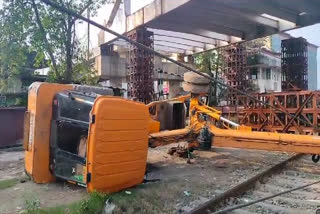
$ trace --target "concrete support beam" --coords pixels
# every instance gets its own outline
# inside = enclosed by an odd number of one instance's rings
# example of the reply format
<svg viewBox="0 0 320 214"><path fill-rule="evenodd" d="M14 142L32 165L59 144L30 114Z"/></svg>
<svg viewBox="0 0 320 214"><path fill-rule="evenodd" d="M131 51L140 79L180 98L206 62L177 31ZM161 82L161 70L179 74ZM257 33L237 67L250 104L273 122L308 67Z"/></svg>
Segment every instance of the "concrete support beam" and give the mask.
<svg viewBox="0 0 320 214"><path fill-rule="evenodd" d="M165 29L167 25L173 25L177 27L178 26L182 28L193 28L193 29L198 31L199 34L201 34L201 30L199 29L205 29L210 32L217 32L221 34L233 36L234 37L243 38L245 32L240 30L236 28L231 28L225 25L225 26L217 24L217 22L215 21L208 21L204 23L202 18L193 17L191 14L190 17L195 19L189 22L184 22L180 20L172 18L159 18L157 22L158 25L160 29ZM154 26L154 23L150 25Z"/></svg>
<svg viewBox="0 0 320 214"><path fill-rule="evenodd" d="M228 42L229 41L233 38L227 35L226 35L213 32L203 32L203 33L208 36L203 37L202 35L198 35L194 34L177 32L177 31L164 30L162 29L149 28L147 29L154 32L154 35L158 35L171 37L176 38L181 38L187 40L205 43L210 44L214 44L218 41L224 41ZM235 40L239 39L240 41L240 38L235 38Z"/></svg>
<svg viewBox="0 0 320 214"><path fill-rule="evenodd" d="M127 18L127 23L126 30L127 32L131 30L132 30L140 25L145 24L159 16L167 13L173 10L190 1L192 0L181 0L177 1L167 0L155 0L155 1L141 9L136 12Z"/></svg>
<svg viewBox="0 0 320 214"><path fill-rule="evenodd" d="M182 33L186 33L196 35L201 37L205 37L211 39L216 39L215 36L217 36L217 33L209 30L204 28L199 28L199 26L195 25L181 25L176 23L168 22L158 22L150 24L150 27L153 28L157 29L157 28L169 31L174 31ZM242 40L241 37L229 36L222 34L218 33L220 35L224 35L223 37L224 39L220 41L222 41L231 43L233 42L237 42Z"/></svg>
<svg viewBox="0 0 320 214"><path fill-rule="evenodd" d="M140 26L143 26L154 32L156 42L162 51L169 52L163 48L168 47L176 53L196 52L200 50L205 50L237 42L259 38L303 26L314 24L320 22L320 2L317 0L200 0L154 0L153 2L126 18L126 31L128 32ZM192 46L190 48L185 46Z"/></svg>
<svg viewBox="0 0 320 214"><path fill-rule="evenodd" d="M206 43L199 42L195 41L189 40L173 37L164 36L160 35L154 35L154 41L162 41L172 43L184 45L186 45L190 47L206 48L205 47Z"/></svg>
<svg viewBox="0 0 320 214"><path fill-rule="evenodd" d="M157 47L157 45L166 46L179 49L186 51L193 51L196 47L199 50L204 50L204 48L202 47L197 47L184 44L180 44L168 41L159 41L155 40L154 43Z"/></svg>
<svg viewBox="0 0 320 214"><path fill-rule="evenodd" d="M168 54L173 53L183 54L190 55L188 54L193 54L193 51L188 51L184 49L176 48L165 45L162 45L158 44L154 49Z"/></svg>

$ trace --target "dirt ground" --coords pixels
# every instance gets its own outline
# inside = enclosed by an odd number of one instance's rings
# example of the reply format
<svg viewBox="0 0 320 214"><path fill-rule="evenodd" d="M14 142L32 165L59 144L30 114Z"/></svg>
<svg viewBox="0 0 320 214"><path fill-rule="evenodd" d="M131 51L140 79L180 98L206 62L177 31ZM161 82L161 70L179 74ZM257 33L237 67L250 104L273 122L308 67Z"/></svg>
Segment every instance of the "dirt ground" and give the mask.
<svg viewBox="0 0 320 214"><path fill-rule="evenodd" d="M0 181L14 178L18 179L18 183L12 187L0 190L0 213L5 214L18 213L24 210L28 201L39 201L41 207L51 207L63 204L68 204L73 202L78 201L86 196L86 190L82 188L73 186L67 185L63 183L43 184L43 185L36 184L26 178L24 171L24 152L20 149L7 149L5 150L0 150Z"/></svg>
<svg viewBox="0 0 320 214"><path fill-rule="evenodd" d="M148 171L146 179L150 180L157 179L161 181L143 184L136 188L137 193L132 195L132 197L138 197L133 201L139 205L129 204L122 204L115 202L116 205L122 206L120 210L130 213L138 213L136 209L130 207L139 206L139 212L168 213L180 213L191 210L194 207L210 199L265 169L287 158L291 154L272 152L243 150L235 149L227 149L221 148L210 151L194 151L195 157L192 164L187 164L185 159L180 158L176 156L171 156L167 154L169 146L149 150L148 159ZM35 184L29 180L22 179L23 183L19 182L12 187L6 189L0 190L0 213L18 213L25 209L27 201L35 199L39 201L41 207L54 207L59 205L68 204L78 201L87 196L86 189L62 183L47 184L43 185ZM15 178L20 179L24 177L24 166L23 159L24 155L23 151L14 149L15 150L0 150L0 181Z"/></svg>

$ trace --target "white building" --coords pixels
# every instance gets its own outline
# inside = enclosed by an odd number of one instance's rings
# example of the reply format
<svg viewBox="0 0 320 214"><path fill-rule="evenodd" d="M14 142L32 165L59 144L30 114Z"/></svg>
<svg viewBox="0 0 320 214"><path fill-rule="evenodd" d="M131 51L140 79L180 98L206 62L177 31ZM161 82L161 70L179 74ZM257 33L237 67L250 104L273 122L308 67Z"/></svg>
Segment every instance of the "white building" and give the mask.
<svg viewBox="0 0 320 214"><path fill-rule="evenodd" d="M249 80L250 78L252 82L257 88L257 92L261 93L266 92L274 91L275 92L281 92L281 65L280 54L271 51L266 49L262 49L257 53L248 57Z"/></svg>
<svg viewBox="0 0 320 214"><path fill-rule="evenodd" d="M285 39L293 38L292 36L286 33L280 33L271 36L265 39L266 43L262 49L258 52L248 57L248 61L249 77L252 81L257 87L257 92L261 93L266 92L278 92L282 91L281 85L282 80L281 75L281 41ZM317 71L317 52L318 46L308 43L307 49L308 53L308 90L316 90L320 89L320 76Z"/></svg>

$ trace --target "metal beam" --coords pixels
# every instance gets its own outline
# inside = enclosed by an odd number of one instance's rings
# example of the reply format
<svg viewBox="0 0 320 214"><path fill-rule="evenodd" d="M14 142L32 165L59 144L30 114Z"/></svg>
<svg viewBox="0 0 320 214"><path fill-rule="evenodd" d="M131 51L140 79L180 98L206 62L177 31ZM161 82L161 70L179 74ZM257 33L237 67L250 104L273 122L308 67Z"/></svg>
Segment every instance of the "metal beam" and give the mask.
<svg viewBox="0 0 320 214"><path fill-rule="evenodd" d="M154 45L157 46L157 45L170 47L179 49L187 51L187 50L192 51L193 49L193 47L192 46L184 45L179 44L166 41L154 41Z"/></svg>
<svg viewBox="0 0 320 214"><path fill-rule="evenodd" d="M214 32L204 28L199 28L199 26L195 25L189 26L191 25L184 24L186 25L182 25L179 23L165 22L161 22L161 23L157 21L158 22L150 23L148 26L152 28L156 28L164 30L180 32L181 33L186 33L213 39L217 39L217 34L219 35L223 35L225 34L223 34ZM224 39L218 39L220 40L228 42L238 42L242 40L241 37L229 36L226 35L222 38Z"/></svg>
<svg viewBox="0 0 320 214"><path fill-rule="evenodd" d="M124 0L124 7L125 15L126 17L130 15L131 15L131 0Z"/></svg>
<svg viewBox="0 0 320 214"><path fill-rule="evenodd" d="M172 43L165 41L155 41L155 47L160 46L164 46L177 49L184 50L184 51L189 53L200 52L204 51L204 48L195 47L186 45L182 45L174 43Z"/></svg>
<svg viewBox="0 0 320 214"><path fill-rule="evenodd" d="M199 29L205 29L211 32L215 32L232 36L240 38L243 38L244 34L244 31L224 25L219 25L217 22L213 21L209 21L203 22L203 18L206 16L202 16L202 18L197 17L193 15L189 15L191 16L187 17L192 19L192 21L185 22L185 20L178 19L165 17L158 18L157 23L158 23L163 26L164 25L173 24L177 27L178 26L183 26L188 28Z"/></svg>
<svg viewBox="0 0 320 214"><path fill-rule="evenodd" d="M190 46L186 44L179 44L172 42L168 41L164 41L154 40L154 49L162 52L171 53L176 53L189 55L194 53L195 52L200 52L206 50L204 49L213 48L209 45L207 45L203 47L198 47ZM109 43L111 44L123 47L128 47L129 43L121 39L118 39L111 42Z"/></svg>
<svg viewBox="0 0 320 214"><path fill-rule="evenodd" d="M213 31L210 35L213 37L206 37L193 34L185 33L160 29L148 28L148 30L154 32L154 35L167 36L165 37L179 38L190 41L198 42L208 44L216 44L218 40L219 41L229 41L231 37L223 34L214 33Z"/></svg>
<svg viewBox="0 0 320 214"><path fill-rule="evenodd" d="M158 45L154 47L154 50L164 52L169 54L173 53L186 54L186 51L182 49L179 49L166 46Z"/></svg>
<svg viewBox="0 0 320 214"><path fill-rule="evenodd" d="M115 17L119 9L121 2L121 0L116 0L116 3L115 1L114 6L109 17L107 24L108 27L111 27L113 23Z"/></svg>
<svg viewBox="0 0 320 214"><path fill-rule="evenodd" d="M186 45L190 47L193 46L191 47L205 48L206 43L197 42L184 39L172 37L165 36L159 35L154 35L154 41L163 41L171 43L179 44L184 45Z"/></svg>

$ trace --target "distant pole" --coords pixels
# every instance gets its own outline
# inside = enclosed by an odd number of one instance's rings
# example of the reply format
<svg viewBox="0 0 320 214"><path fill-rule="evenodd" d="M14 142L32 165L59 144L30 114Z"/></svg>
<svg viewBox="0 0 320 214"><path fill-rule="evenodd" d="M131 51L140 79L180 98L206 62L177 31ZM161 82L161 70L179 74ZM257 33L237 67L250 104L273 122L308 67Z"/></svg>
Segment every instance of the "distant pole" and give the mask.
<svg viewBox="0 0 320 214"><path fill-rule="evenodd" d="M89 62L90 48L90 25L88 21L87 30L88 30L87 33L88 38L87 45L87 59ZM90 11L88 7L87 12L87 18L90 19Z"/></svg>
<svg viewBox="0 0 320 214"><path fill-rule="evenodd" d="M131 15L131 0L124 0L124 5L125 15L126 17L130 15Z"/></svg>

